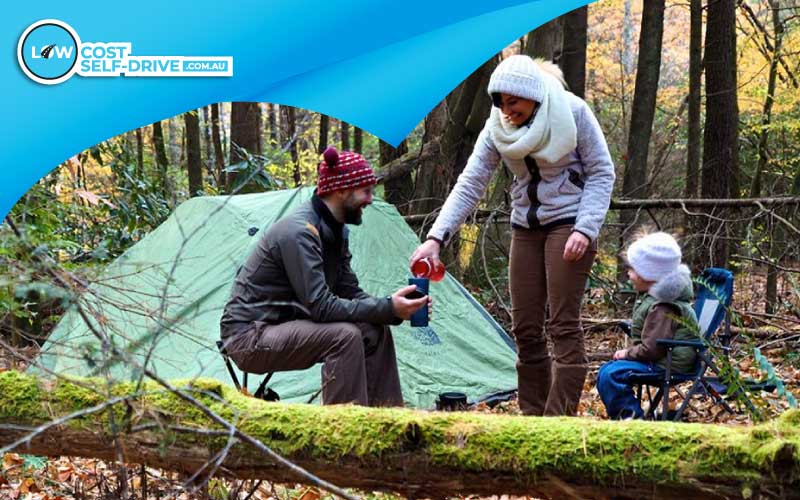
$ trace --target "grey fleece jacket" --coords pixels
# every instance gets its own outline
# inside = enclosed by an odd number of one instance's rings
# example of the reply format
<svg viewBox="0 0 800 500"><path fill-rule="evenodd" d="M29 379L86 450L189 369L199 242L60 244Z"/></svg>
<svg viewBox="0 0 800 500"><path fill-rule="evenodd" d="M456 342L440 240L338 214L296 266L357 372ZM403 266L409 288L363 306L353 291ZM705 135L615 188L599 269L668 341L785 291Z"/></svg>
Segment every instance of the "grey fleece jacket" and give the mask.
<svg viewBox="0 0 800 500"><path fill-rule="evenodd" d="M603 133L598 122L586 103L582 99L567 92L577 129L577 148L552 164L526 156L524 160L503 157L495 147L488 121L478 137L472 153L428 235L447 243L482 197L497 166L502 159L515 177L511 187L512 205L511 225L532 229L545 228L562 224L574 224L574 228L592 240L597 238L609 206L615 177L614 168Z"/></svg>

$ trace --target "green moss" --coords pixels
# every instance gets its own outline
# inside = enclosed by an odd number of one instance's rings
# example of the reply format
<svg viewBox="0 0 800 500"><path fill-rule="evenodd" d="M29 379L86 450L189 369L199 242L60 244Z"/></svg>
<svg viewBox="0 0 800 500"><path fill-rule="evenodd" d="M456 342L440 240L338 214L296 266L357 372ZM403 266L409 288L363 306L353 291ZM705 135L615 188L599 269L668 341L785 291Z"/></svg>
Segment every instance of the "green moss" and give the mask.
<svg viewBox="0 0 800 500"><path fill-rule="evenodd" d="M591 478L602 484L619 484L632 477L657 484L682 483L692 478L713 477L741 485L743 491L765 477L800 477L800 412L789 412L780 418L756 427L642 422L613 422L574 418L535 418L463 413L436 413L397 409L379 409L350 406L321 407L313 405L268 403L241 395L217 380L171 381L175 387L192 388L191 395L241 429L287 457L360 460L366 463L384 459L398 459L412 452L436 466L458 470L510 472L528 482L551 472L563 477ZM103 396L67 383L59 383L48 395L42 391L34 378L8 372L0 375L0 402L0 414L6 419L42 418L42 400L52 408L65 412L97 404ZM137 413L146 417L156 411L161 422L201 428L218 428L201 411L152 383L147 383L144 394L132 404L148 409ZM207 446L213 451L225 445L226 438L181 433L167 436L170 440ZM116 395L132 394L133 384L118 384L113 391ZM261 457L252 447L241 446L236 449L243 457ZM120 404L116 411L121 415L126 407Z"/></svg>
<svg viewBox="0 0 800 500"><path fill-rule="evenodd" d="M101 394L103 389L96 381L86 380L81 380L81 386L64 380L59 380L49 394L48 399L55 408L61 413L70 413L100 404L107 399Z"/></svg>
<svg viewBox="0 0 800 500"><path fill-rule="evenodd" d="M15 371L0 372L0 419L7 421L18 419L22 421L30 420L37 421L46 419L47 415L42 405L43 392L39 383L34 377L27 376Z"/></svg>
<svg viewBox="0 0 800 500"><path fill-rule="evenodd" d="M778 429L785 433L791 433L796 434L800 433L800 409L792 409L786 411L778 417L777 422Z"/></svg>

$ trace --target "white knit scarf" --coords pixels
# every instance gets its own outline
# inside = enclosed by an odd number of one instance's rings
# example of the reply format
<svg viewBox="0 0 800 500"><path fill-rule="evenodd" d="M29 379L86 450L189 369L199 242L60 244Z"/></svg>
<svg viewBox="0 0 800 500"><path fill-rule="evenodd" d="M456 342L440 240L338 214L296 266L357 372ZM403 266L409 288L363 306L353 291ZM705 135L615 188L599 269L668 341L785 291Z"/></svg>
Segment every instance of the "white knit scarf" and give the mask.
<svg viewBox="0 0 800 500"><path fill-rule="evenodd" d="M529 126L518 127L509 121L498 108L493 106L488 122L495 146L502 155L514 159L521 159L528 155L548 163L554 163L577 147L577 129L565 89L556 79L548 74L543 74L542 77L546 83L546 94Z"/></svg>

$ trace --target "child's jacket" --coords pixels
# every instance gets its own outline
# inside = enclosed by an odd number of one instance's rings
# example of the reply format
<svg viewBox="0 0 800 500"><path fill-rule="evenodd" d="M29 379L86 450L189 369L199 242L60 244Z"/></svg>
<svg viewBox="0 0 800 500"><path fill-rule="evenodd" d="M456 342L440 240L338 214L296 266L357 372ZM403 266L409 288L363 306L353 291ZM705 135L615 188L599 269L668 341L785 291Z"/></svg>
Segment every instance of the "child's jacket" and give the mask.
<svg viewBox="0 0 800 500"><path fill-rule="evenodd" d="M689 270L685 265L681 265L677 272L672 273L655 284L634 308L631 329L631 336L635 345L627 351L626 359L653 363L662 368L666 368L667 347L657 346L656 339L699 340L699 328L696 315L690 302L693 297L692 284ZM692 347L679 346L672 349L672 370L683 373L689 373L694 367L696 353Z"/></svg>

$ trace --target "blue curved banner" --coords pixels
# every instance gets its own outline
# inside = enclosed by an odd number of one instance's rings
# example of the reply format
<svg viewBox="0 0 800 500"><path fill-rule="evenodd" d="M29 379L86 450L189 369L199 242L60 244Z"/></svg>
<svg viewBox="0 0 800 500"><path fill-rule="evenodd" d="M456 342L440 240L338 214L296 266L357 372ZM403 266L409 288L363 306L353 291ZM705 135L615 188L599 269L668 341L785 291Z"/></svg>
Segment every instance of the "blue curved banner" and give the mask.
<svg viewBox="0 0 800 500"><path fill-rule="evenodd" d="M161 2L144 0L123 7L92 0L77 4L47 0L6 6L0 29L4 51L1 85L5 99L5 118L0 126L4 146L0 152L0 213L5 214L33 183L71 156L110 137L213 102L256 101L286 104L319 112L350 122L396 146L439 101L493 54L532 29L557 16L589 3L585 0L388 1L384 0L288 0L220 2L206 0Z"/></svg>

